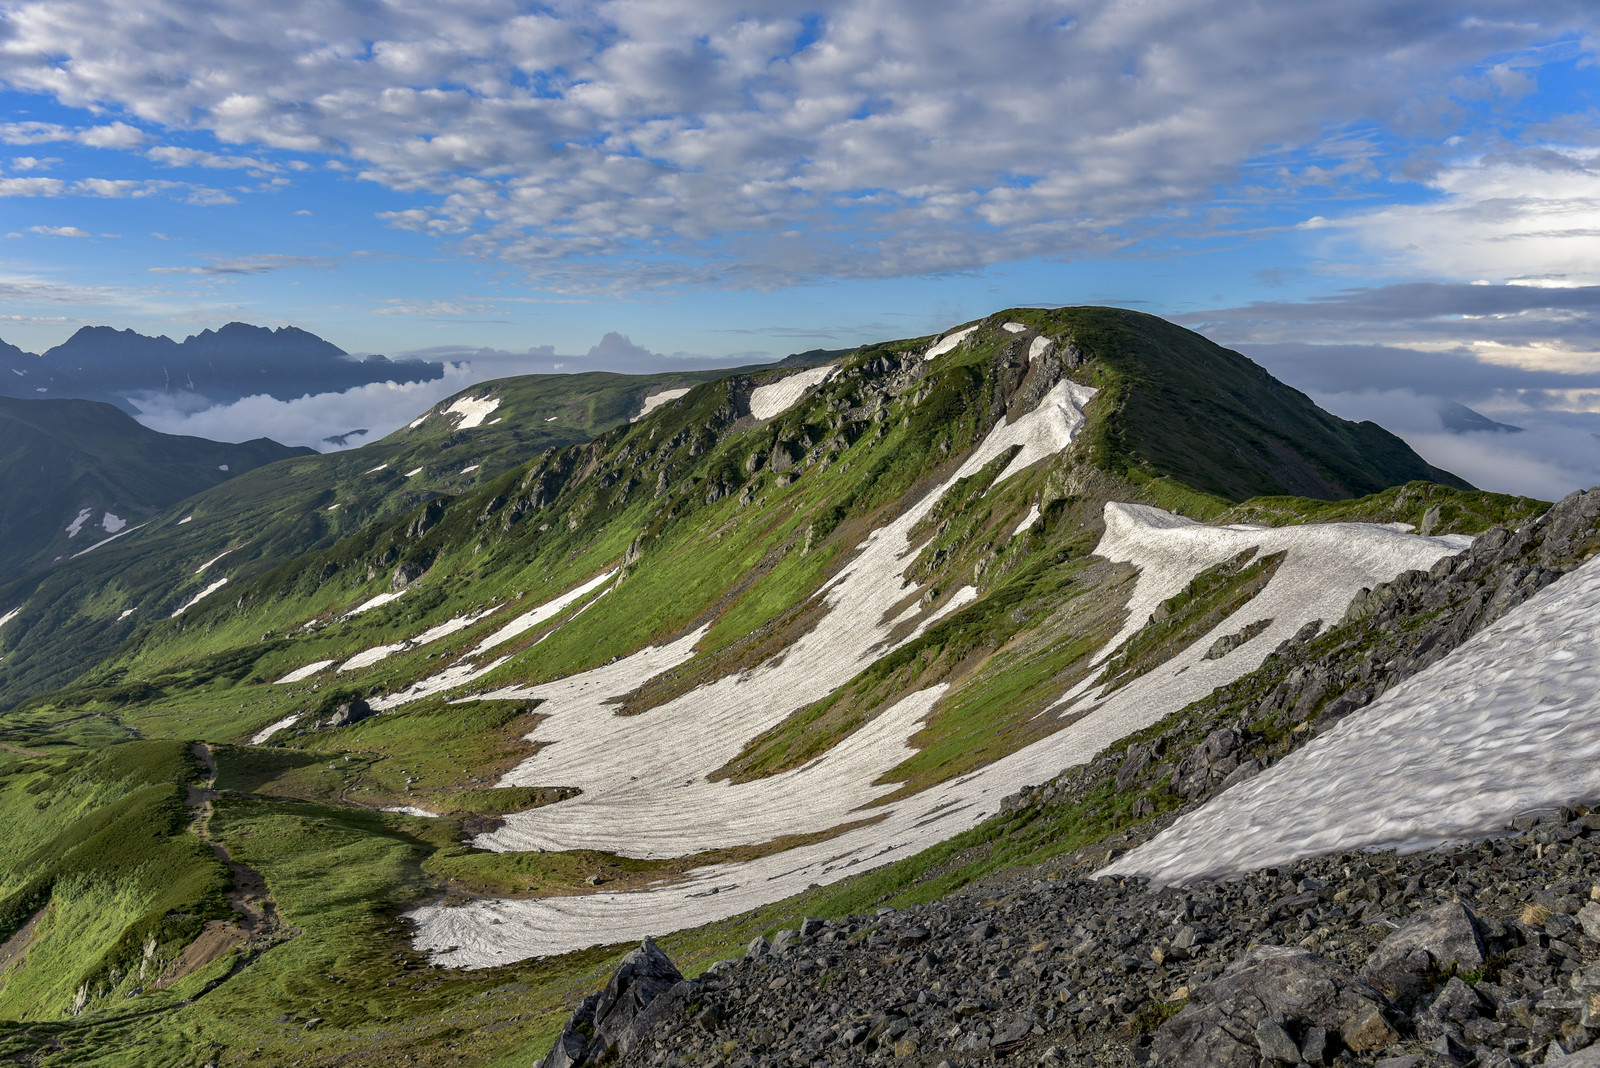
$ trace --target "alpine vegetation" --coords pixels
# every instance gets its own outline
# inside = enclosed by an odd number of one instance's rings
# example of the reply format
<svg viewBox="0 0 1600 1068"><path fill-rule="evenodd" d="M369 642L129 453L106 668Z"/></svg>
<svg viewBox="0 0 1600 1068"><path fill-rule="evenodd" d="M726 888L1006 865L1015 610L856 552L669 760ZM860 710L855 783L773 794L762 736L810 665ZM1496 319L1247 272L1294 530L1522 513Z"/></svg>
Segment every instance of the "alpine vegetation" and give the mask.
<svg viewBox="0 0 1600 1068"><path fill-rule="evenodd" d="M24 847L0 867L0 1054L40 1064L304 1063L927 1063L1369 1063L1397 1055L1533 1065L1578 1052L1600 1033L1592 964L1600 944L1578 875L1595 822L1594 554L1600 547L1597 494L1548 503L1476 491L1374 424L1338 420L1239 355L1158 318L1106 308L1013 309L942 332L764 368L660 376L554 376L486 383L441 403L386 440L335 457L290 457L172 504L103 550L0 588L0 807ZM1457 939L1386 943L1458 895ZM1506 913L1505 902L1537 891L1538 916ZM1418 851L1445 847L1448 878Z"/></svg>

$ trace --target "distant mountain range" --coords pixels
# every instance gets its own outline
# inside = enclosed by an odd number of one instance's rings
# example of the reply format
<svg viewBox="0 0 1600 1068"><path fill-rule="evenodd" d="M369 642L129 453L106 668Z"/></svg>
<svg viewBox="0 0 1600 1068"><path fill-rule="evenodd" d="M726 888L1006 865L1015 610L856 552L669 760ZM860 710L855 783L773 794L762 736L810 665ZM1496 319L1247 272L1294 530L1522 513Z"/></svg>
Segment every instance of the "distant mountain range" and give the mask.
<svg viewBox="0 0 1600 1068"><path fill-rule="evenodd" d="M158 394L189 394L213 404L228 403L247 396L265 394L284 401L310 394L341 391L369 383L433 381L443 376L443 364L417 360L391 360L378 354L359 359L315 335L295 327L267 328L235 322L176 341L103 326L82 327L65 342L37 355L0 340L0 395L21 398L79 398L110 403L136 414L138 398Z"/></svg>

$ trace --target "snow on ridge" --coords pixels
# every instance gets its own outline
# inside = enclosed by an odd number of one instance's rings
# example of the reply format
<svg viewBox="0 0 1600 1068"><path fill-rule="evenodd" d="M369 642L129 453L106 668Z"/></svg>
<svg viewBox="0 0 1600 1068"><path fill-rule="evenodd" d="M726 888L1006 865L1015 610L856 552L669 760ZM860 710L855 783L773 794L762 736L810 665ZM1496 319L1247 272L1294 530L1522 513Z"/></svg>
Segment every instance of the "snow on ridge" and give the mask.
<svg viewBox="0 0 1600 1068"><path fill-rule="evenodd" d="M950 333L937 341L924 353L924 359L930 361L952 350L962 341L978 329L978 324Z"/></svg>
<svg viewBox="0 0 1600 1068"><path fill-rule="evenodd" d="M169 618L177 618L204 599L219 590L229 582L228 577L224 577L214 582L198 593L172 613Z"/></svg>
<svg viewBox="0 0 1600 1068"><path fill-rule="evenodd" d="M797 403L807 391L830 380L839 370L837 365L828 364L808 369L786 377L777 382L761 386L753 390L750 399L751 414L757 419L766 420L781 414Z"/></svg>
<svg viewBox="0 0 1600 1068"><path fill-rule="evenodd" d="M690 387L663 389L646 397L639 412L631 418L629 422L638 422L658 408L689 393Z"/></svg>
<svg viewBox="0 0 1600 1068"><path fill-rule="evenodd" d="M474 398L460 398L444 410L441 414L455 416L457 419L456 430L462 430L480 427L491 413L500 407L501 399L493 394L487 396Z"/></svg>
<svg viewBox="0 0 1600 1068"><path fill-rule="evenodd" d="M1600 656L1600 557L1569 573L1441 659L1256 777L1225 791L1101 873L1142 875L1161 885L1229 875L1311 856L1358 848L1412 852L1503 831L1514 815L1542 806L1600 799L1600 696L1596 695L1594 667Z"/></svg>
<svg viewBox="0 0 1600 1068"><path fill-rule="evenodd" d="M82 508L72 522L64 529L68 539L76 537L93 514L93 508Z"/></svg>

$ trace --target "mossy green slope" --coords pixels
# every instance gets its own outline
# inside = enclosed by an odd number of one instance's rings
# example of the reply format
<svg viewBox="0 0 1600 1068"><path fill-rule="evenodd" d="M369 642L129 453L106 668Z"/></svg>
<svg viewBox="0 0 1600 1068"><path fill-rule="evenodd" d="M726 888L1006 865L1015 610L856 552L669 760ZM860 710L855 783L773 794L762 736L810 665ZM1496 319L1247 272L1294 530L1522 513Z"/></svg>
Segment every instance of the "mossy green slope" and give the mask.
<svg viewBox="0 0 1600 1068"><path fill-rule="evenodd" d="M0 549L0 586L46 566L53 560L88 548L108 535L100 520L108 511L130 525L140 524L175 502L269 463L312 451L280 445L264 438L235 445L195 437L168 435L146 428L114 406L90 401L0 398ZM66 530L83 510L90 513L71 537Z"/></svg>

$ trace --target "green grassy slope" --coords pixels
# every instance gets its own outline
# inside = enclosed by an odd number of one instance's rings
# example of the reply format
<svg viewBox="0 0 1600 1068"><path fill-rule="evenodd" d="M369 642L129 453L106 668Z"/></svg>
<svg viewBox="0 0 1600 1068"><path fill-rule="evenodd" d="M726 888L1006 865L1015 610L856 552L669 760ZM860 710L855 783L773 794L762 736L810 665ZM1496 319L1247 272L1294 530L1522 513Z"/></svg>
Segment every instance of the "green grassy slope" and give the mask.
<svg viewBox="0 0 1600 1068"><path fill-rule="evenodd" d="M236 948L162 990L130 994L135 961L105 951L144 933L157 902L112 896L90 941L60 940L65 957L30 956L0 972L0 1057L33 1048L40 1064L516 1064L542 1053L572 999L596 985L613 953L604 949L469 974L428 967L409 947L401 911L420 902L509 893L585 893L591 872L625 887L726 856L643 863L594 853L487 855L460 842L507 806L556 799L488 788L526 754L538 707L435 696L342 729L279 734L271 747L241 743L288 714L323 715L351 697L394 692L439 670L516 614L615 566L620 580L500 649L511 659L467 690L565 675L706 626L698 656L630 696L618 712L638 713L704 682L766 662L815 623L816 595L866 538L951 473L1009 407L1020 412L1062 373L1100 388L1079 444L991 488L999 463L950 488L915 532L913 575L930 607L970 584L978 597L755 741L722 773L744 781L807 762L912 689L951 684L892 781L910 791L963 774L1054 729L1033 715L1090 668L1090 654L1122 624L1132 570L1091 556L1106 499L1186 506L1194 515L1289 522L1332 516L1432 524L1436 531L1468 531L1537 510L1537 502L1417 483L1336 504L1286 493L1404 483L1425 463L1359 426L1313 412L1304 438L1292 431L1305 400L1189 332L1108 308L1005 312L984 321L961 348L926 363L927 338L871 346L842 359L838 376L766 423L749 417L750 391L789 372L777 369L718 376L640 422L601 429L590 439L489 465L426 500L408 481L393 484L356 527L334 527L367 469L459 471L474 461L477 430L390 441L391 453L366 455L300 514L271 517L258 495L211 506L209 496L184 506L192 527L224 527L228 506L285 523L281 559L262 548L219 595L129 633L109 655L60 668L72 681L0 715L0 814L17 813L59 885L77 893L71 825L166 790L126 819L153 857L168 849L195 866L161 916L212 920L231 908L205 879L200 823L174 822L173 799L204 776L184 755L189 741L211 742L217 797L203 833L226 853L235 890L246 868L263 882L287 938ZM1013 813L903 863L662 942L676 960L700 966L803 914L837 915L893 899L930 898L990 869L1080 846L1120 824L1136 799L1101 796L1034 826ZM1248 562L1188 597L1124 667L1137 672L1195 634L1270 563ZM447 618L500 610L436 643L396 651L367 669L274 685L289 670L415 636ZM0 940L54 915L41 891L0 879ZM1058 340L1056 355L1027 365L1028 343L1000 326L1022 320ZM627 415L654 385L567 399ZM142 779L104 769L81 799L63 768L157 767ZM24 650L8 644L0 672L56 647L45 633ZM393 588L399 570L414 577L400 598L352 617L349 610ZM532 434L546 415L505 403L509 428ZM174 583L167 605L201 589L210 572ZM378 809L408 804L447 814L433 821ZM168 963L184 932L176 928L151 952ZM116 574L106 571L98 597L113 612ZM201 543L182 543L189 572Z"/></svg>
<svg viewBox="0 0 1600 1068"><path fill-rule="evenodd" d="M470 398L495 397L501 403L485 425L461 431L445 411L455 398L439 403L425 420L368 446L346 452L302 455L253 470L193 496L169 493L162 503L172 505L145 528L45 573L0 584L0 614L20 605L21 613L0 632L0 708L64 682L154 620L163 619L216 579L226 576L235 583L435 499L463 493L546 450L588 440L595 432L625 421L657 390L691 385L725 372L692 372L639 376L597 373L533 376L484 383L458 396ZM21 468L5 468L6 484L25 478ZM211 454L195 446L196 463L210 463ZM203 564L222 556L205 574L195 574ZM159 479L160 465L151 463L149 479ZM106 409L87 402L49 402ZM93 545L90 531L78 539Z"/></svg>
<svg viewBox="0 0 1600 1068"><path fill-rule="evenodd" d="M48 565L54 559L82 551L108 535L99 523L107 511L133 526L178 501L269 463L311 451L261 439L236 445L194 437L167 435L148 429L112 405L78 400L24 400L0 397L0 574L0 585ZM93 513L72 538L66 531L82 509Z"/></svg>

